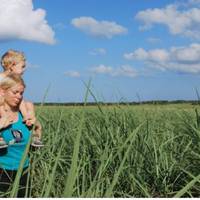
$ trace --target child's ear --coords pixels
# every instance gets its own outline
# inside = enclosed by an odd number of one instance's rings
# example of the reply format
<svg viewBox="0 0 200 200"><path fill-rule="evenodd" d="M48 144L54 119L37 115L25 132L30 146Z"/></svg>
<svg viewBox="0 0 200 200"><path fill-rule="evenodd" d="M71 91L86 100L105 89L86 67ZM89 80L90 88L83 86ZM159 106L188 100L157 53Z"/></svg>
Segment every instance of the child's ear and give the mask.
<svg viewBox="0 0 200 200"><path fill-rule="evenodd" d="M13 72L13 69L16 63L14 62L10 64L8 68L9 72Z"/></svg>
<svg viewBox="0 0 200 200"><path fill-rule="evenodd" d="M9 72L13 72L13 66L10 66L9 68Z"/></svg>
<svg viewBox="0 0 200 200"><path fill-rule="evenodd" d="M5 92L1 87L0 89L0 96L2 96L6 93Z"/></svg>

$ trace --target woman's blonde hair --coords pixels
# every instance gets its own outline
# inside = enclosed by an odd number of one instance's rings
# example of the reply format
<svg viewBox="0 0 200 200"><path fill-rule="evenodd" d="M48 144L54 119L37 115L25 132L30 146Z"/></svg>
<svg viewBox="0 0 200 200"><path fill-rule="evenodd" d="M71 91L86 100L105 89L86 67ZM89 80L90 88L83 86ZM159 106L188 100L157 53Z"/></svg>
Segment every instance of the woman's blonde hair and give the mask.
<svg viewBox="0 0 200 200"><path fill-rule="evenodd" d="M4 70L8 70L12 65L26 60L23 52L18 51L14 50L10 49L12 50L7 51L2 57L1 60L1 64L4 69Z"/></svg>
<svg viewBox="0 0 200 200"><path fill-rule="evenodd" d="M25 89L25 84L23 80L20 75L11 73L11 74L8 75L3 78L2 79L0 82L0 89L5 90L7 90L11 88L17 84L18 84L22 85ZM0 95L0 106L2 106L4 104L5 100L4 101L4 96Z"/></svg>
<svg viewBox="0 0 200 200"><path fill-rule="evenodd" d="M23 86L24 88L26 87L24 82L20 75L12 73L8 75L3 78L0 82L0 88L4 90L5 90L9 89L17 84L19 84Z"/></svg>

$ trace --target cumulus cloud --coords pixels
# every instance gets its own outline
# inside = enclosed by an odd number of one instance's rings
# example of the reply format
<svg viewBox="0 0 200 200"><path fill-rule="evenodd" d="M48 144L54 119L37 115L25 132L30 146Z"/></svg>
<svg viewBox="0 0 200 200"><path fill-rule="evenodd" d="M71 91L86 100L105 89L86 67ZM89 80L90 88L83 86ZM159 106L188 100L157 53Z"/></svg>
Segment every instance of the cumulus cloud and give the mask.
<svg viewBox="0 0 200 200"><path fill-rule="evenodd" d="M77 71L73 71L69 70L71 71L67 71L66 70L65 75L69 77L79 78L80 77L80 73Z"/></svg>
<svg viewBox="0 0 200 200"><path fill-rule="evenodd" d="M112 75L115 76L123 76L130 77L134 78L134 77L138 76L138 72L132 67L128 65L122 65L122 66L118 68L114 71Z"/></svg>
<svg viewBox="0 0 200 200"><path fill-rule="evenodd" d="M196 43L194 43L188 46L177 47L173 47L168 50L164 49L158 49L146 50L141 48L137 49L133 52L124 54L124 58L130 60L138 60L143 61L148 65L155 67L161 70L169 70L187 73L199 74L200 72L200 44Z"/></svg>
<svg viewBox="0 0 200 200"><path fill-rule="evenodd" d="M35 41L44 43L49 44L54 44L55 42L54 36L54 32L50 26L48 24L45 18L46 14L45 10L41 9L38 9L34 10L32 0L0 0L0 40L10 40L17 39Z"/></svg>
<svg viewBox="0 0 200 200"><path fill-rule="evenodd" d="M121 76L132 77L132 78L137 76L138 74L138 72L132 67L128 65L123 65L117 68L109 67L111 66L106 66L101 64L101 65L92 68L89 70L96 74L106 74L112 76Z"/></svg>
<svg viewBox="0 0 200 200"><path fill-rule="evenodd" d="M189 8L184 10L179 8L179 6L174 4L170 4L172 5L169 5L164 8L158 9L160 8L149 9L142 11L138 12L135 17L135 19L142 21L144 25L140 27L140 30L146 30L151 28L155 24L161 24L167 26L171 34L176 35L180 34L194 39L200 39L200 9L196 7ZM197 0L192 3L196 2L197 4Z"/></svg>
<svg viewBox="0 0 200 200"><path fill-rule="evenodd" d="M91 71L97 74L112 74L113 70L113 68L109 66L106 66L102 64L96 67L91 68Z"/></svg>
<svg viewBox="0 0 200 200"><path fill-rule="evenodd" d="M80 18L75 18L71 20L71 24L75 27L87 34L88 34L92 36L109 38L109 39L116 35L126 34L128 32L126 28L122 26L117 24L116 22L104 21L98 21L95 19L91 17L78 17Z"/></svg>
<svg viewBox="0 0 200 200"><path fill-rule="evenodd" d="M106 54L106 50L103 48L98 48L94 49L88 53L91 55L95 55L93 56L100 55L105 55Z"/></svg>

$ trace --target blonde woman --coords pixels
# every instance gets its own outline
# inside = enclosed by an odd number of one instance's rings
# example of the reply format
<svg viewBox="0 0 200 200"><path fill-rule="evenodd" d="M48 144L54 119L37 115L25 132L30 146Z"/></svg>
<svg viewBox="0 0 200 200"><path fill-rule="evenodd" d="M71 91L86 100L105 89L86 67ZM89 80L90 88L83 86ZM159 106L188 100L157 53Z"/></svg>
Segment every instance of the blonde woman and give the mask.
<svg viewBox="0 0 200 200"><path fill-rule="evenodd" d="M8 191L10 184L12 184L15 178L22 157L28 142L31 135L30 131L26 125L23 121L23 117L20 111L20 105L22 101L23 97L23 93L25 88L25 84L20 76L15 74L10 74L5 77L0 83L0 94L3 99L3 103L0 107L1 116L0 117L0 131L1 135L8 145L7 150L3 152L0 156L0 191L4 193ZM27 173L23 174L20 180L20 187L18 193L18 197L24 197L26 189L27 177ZM24 172L29 165L29 158L26 158L23 168Z"/></svg>

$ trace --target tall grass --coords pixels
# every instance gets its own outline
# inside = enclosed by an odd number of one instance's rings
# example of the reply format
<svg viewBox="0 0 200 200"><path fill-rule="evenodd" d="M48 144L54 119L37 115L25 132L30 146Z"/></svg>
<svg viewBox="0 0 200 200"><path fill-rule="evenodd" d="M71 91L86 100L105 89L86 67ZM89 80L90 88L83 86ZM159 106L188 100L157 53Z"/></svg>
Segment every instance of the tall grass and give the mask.
<svg viewBox="0 0 200 200"><path fill-rule="evenodd" d="M200 163L200 137L199 114L198 107L183 105L182 107L168 106L119 106L104 106L98 105L98 107L50 107L46 106L36 108L40 114L39 118L43 127L43 140L46 147L31 153L31 167L30 171L31 191L30 197L174 197L198 197L200 193L199 167ZM12 191L12 197L16 193Z"/></svg>

